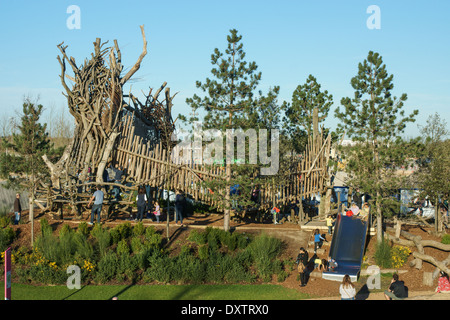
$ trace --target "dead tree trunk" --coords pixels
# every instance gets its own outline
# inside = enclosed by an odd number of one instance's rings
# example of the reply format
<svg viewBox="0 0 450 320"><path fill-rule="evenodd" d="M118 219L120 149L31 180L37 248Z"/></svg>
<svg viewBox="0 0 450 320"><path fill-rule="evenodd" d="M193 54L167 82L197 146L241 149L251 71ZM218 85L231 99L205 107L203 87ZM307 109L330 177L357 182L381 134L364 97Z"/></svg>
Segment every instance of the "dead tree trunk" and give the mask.
<svg viewBox="0 0 450 320"><path fill-rule="evenodd" d="M126 104L123 100L123 86L134 74L138 70L143 59L147 52L147 43L143 26L140 26L143 39L143 50L137 61L125 76L121 75L124 67L121 62L121 54L116 40L113 47L102 47L107 43L102 43L98 37L94 43L94 50L90 60L86 59L82 65L78 66L74 58L67 55L66 51L67 47L62 44L57 45L62 55L57 57L61 67L61 82L64 88L70 113L74 116L76 125L75 134L72 143L67 146L63 156L57 163L53 164L44 156L44 160L50 170L53 187L60 189L59 178L69 171L74 175L73 168L81 170L80 179L85 180L88 166L97 171L96 178L97 182L102 182L102 175L113 148L115 140L119 134L119 127L122 113ZM66 62L70 66L73 72L73 76L66 74ZM71 89L66 82L66 78L74 83Z"/></svg>
<svg viewBox="0 0 450 320"><path fill-rule="evenodd" d="M408 240L401 239L397 237L387 234L390 240L401 245L409 246L417 248L418 252L413 252L413 256L416 258L411 264L417 268L421 270L423 261L430 262L441 270L448 273L450 270L447 266L448 258L442 262L438 261L433 257L424 253L424 247L432 247L444 251L450 251L450 245L431 240L422 240L421 236L416 236L405 231L401 231L399 234ZM396 231L392 228L387 228L387 231Z"/></svg>

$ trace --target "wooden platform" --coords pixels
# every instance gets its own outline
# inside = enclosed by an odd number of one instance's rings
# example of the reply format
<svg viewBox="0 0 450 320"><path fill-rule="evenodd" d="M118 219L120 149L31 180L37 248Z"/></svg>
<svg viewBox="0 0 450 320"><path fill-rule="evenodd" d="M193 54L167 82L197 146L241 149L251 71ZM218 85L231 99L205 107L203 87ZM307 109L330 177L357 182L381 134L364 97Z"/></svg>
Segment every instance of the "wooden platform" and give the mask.
<svg viewBox="0 0 450 320"><path fill-rule="evenodd" d="M324 231L328 231L328 228L325 221L315 221L313 220L308 222L303 225L301 225L301 229L304 230L309 231L313 230L318 229L321 231L326 230Z"/></svg>

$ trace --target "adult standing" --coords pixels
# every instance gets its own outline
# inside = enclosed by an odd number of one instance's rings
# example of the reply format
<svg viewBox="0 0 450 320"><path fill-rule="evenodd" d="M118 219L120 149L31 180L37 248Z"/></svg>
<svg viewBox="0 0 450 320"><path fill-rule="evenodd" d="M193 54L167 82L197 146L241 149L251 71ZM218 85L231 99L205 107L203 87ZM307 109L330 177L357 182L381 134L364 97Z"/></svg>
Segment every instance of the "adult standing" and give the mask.
<svg viewBox="0 0 450 320"><path fill-rule="evenodd" d="M135 220L137 220L140 222L142 221L145 210L146 212L147 199L145 189L142 187L140 187L136 198L137 208L137 216Z"/></svg>
<svg viewBox="0 0 450 320"><path fill-rule="evenodd" d="M121 184L122 182L123 171L120 168L118 164L116 164L116 165L112 170L114 173L114 180L113 182L117 184ZM119 187L115 185L112 190L112 194L116 201L120 200L119 199L120 191Z"/></svg>
<svg viewBox="0 0 450 320"><path fill-rule="evenodd" d="M177 192L175 200L175 209L176 213L175 218L176 223L178 224L178 220L180 220L181 225L183 225L183 214L185 203L185 199L181 191L182 190L177 190Z"/></svg>
<svg viewBox="0 0 450 320"><path fill-rule="evenodd" d="M356 292L355 287L351 280L350 276L347 273L343 278L343 280L339 288L339 292L341 296L341 300L355 300Z"/></svg>
<svg viewBox="0 0 450 320"><path fill-rule="evenodd" d="M14 210L15 216L14 221L14 225L17 225L19 222L21 218L21 212L22 210L20 200L20 194L18 193L16 193L16 197L14 203Z"/></svg>
<svg viewBox="0 0 450 320"><path fill-rule="evenodd" d="M299 286L303 287L306 286L307 278L307 267L309 256L308 257L308 252L302 247L301 246L296 262L297 262L298 270L300 277L301 285Z"/></svg>
<svg viewBox="0 0 450 320"><path fill-rule="evenodd" d="M91 219L89 223L91 226L93 223L95 214L97 214L97 223L100 223L100 217L103 203L104 195L103 191L101 189L100 185L96 185L96 190L90 200L88 204L88 207L90 207L92 202L94 201L91 212Z"/></svg>

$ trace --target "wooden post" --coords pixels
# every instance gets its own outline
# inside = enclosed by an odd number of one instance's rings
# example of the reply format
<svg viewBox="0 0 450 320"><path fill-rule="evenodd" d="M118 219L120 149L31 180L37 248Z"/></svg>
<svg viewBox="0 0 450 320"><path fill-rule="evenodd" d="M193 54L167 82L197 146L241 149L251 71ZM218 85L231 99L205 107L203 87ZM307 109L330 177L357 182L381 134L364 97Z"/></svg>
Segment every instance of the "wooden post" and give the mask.
<svg viewBox="0 0 450 320"><path fill-rule="evenodd" d="M339 190L337 193L337 199L338 203L337 201L338 209L338 214L340 214L341 210L341 194Z"/></svg>
<svg viewBox="0 0 450 320"><path fill-rule="evenodd" d="M31 194L29 200L29 219L31 223L31 246L33 249L34 241L34 203L33 194Z"/></svg>
<svg viewBox="0 0 450 320"><path fill-rule="evenodd" d="M432 287L434 285L433 274L432 272L424 272L423 275L423 284L427 286Z"/></svg>
<svg viewBox="0 0 450 320"><path fill-rule="evenodd" d="M442 231L442 220L440 214L439 205L439 201L438 197L436 197L435 206L435 232L438 233Z"/></svg>
<svg viewBox="0 0 450 320"><path fill-rule="evenodd" d="M318 108L316 107L314 107L313 112L313 144L317 143L316 142L316 139L318 135L319 130L318 123Z"/></svg>
<svg viewBox="0 0 450 320"><path fill-rule="evenodd" d="M396 220L395 235L396 238L400 238L401 230L401 221L396 218L398 217L393 218Z"/></svg>

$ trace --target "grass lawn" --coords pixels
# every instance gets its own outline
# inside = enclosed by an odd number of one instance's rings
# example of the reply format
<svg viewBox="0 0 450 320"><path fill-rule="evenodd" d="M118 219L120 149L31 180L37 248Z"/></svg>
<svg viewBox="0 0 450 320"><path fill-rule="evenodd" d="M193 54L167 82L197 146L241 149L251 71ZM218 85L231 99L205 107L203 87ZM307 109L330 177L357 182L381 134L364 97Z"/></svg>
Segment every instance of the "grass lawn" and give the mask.
<svg viewBox="0 0 450 320"><path fill-rule="evenodd" d="M109 300L116 296L121 300L298 300L310 298L307 294L300 293L292 289L288 289L277 285L175 285L123 285L111 286L107 285L101 286L91 285L83 286L78 290L75 289L71 290L64 286L35 286L12 283L12 300ZM4 283L0 282L2 290L1 289L0 299L4 299Z"/></svg>

